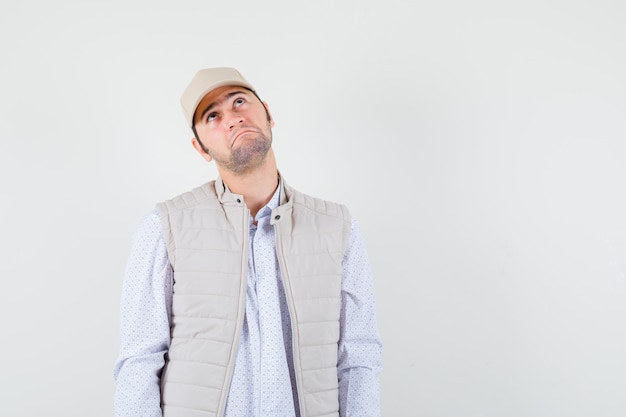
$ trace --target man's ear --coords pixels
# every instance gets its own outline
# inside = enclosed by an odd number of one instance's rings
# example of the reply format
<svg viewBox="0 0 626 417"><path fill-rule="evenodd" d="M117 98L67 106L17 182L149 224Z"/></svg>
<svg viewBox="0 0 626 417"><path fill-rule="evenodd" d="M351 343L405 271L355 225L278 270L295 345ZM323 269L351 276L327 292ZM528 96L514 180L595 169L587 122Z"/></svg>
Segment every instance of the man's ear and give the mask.
<svg viewBox="0 0 626 417"><path fill-rule="evenodd" d="M207 162L211 162L213 158L212 157L209 153L205 152L205 151L199 141L196 137L192 137L192 144L195 149Z"/></svg>
<svg viewBox="0 0 626 417"><path fill-rule="evenodd" d="M273 128L275 123L274 124L274 120L271 114L269 108L269 104L268 106L267 102L263 101L262 103L264 106L267 112L270 124L270 127Z"/></svg>

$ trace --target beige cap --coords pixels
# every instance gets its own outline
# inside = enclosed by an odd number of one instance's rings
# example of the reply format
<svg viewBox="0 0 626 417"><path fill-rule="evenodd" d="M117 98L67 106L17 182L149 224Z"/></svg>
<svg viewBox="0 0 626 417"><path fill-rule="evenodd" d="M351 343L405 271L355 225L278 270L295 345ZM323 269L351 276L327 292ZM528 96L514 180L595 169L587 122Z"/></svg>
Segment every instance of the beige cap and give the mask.
<svg viewBox="0 0 626 417"><path fill-rule="evenodd" d="M252 85L246 81L240 73L236 69L227 67L219 67L217 68L209 68L198 71L189 84L181 97L181 103L185 117L190 127L193 127L193 120L196 109L203 97L211 91L217 88L225 86L242 86L253 91L255 91Z"/></svg>

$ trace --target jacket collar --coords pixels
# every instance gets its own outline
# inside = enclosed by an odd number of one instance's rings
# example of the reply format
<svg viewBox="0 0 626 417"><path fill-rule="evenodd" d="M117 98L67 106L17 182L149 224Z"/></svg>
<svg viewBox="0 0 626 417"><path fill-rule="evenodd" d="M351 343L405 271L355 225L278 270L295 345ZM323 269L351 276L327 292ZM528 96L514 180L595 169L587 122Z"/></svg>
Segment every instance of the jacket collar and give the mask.
<svg viewBox="0 0 626 417"><path fill-rule="evenodd" d="M280 203L279 207L273 210L272 215L272 222L274 222L276 215L282 216L289 213L293 206L292 195L293 197L293 190L286 183L280 172L278 172ZM215 191L219 201L223 204L231 205L244 204L243 195L232 193L221 177L219 175L214 182Z"/></svg>

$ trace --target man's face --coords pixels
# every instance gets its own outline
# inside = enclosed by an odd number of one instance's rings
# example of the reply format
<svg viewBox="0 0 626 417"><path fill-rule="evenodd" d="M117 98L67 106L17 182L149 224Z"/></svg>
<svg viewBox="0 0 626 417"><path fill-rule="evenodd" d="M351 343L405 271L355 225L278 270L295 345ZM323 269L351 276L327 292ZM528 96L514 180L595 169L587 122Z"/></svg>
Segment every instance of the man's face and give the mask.
<svg viewBox="0 0 626 417"><path fill-rule="evenodd" d="M265 104L260 102L258 98L250 91L242 87L232 86L227 86L213 90L202 99L197 108L194 117L194 123L198 138L193 140L194 146L207 161L214 160L220 169L225 169L235 174L244 174L251 171L263 162L271 146L273 121Z"/></svg>

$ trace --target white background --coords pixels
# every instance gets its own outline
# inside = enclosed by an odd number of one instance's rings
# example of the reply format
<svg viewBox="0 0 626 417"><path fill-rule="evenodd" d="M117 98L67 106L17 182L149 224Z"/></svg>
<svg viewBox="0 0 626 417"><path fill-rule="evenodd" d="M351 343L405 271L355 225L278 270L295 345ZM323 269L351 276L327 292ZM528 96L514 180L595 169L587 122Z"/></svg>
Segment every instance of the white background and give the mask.
<svg viewBox="0 0 626 417"><path fill-rule="evenodd" d="M112 368L117 355L119 294L131 238L140 218L159 202L213 178L216 171L195 153L177 100L197 68L228 65L238 67L270 105L276 122L274 141L280 168L290 184L312 195L347 203L362 225L375 274L380 326L385 346L382 394L383 416L472 417L626 416L626 6L622 0L566 1L298 1L25 1L0 4L0 153L2 290L0 294L0 416L112 416Z"/></svg>

